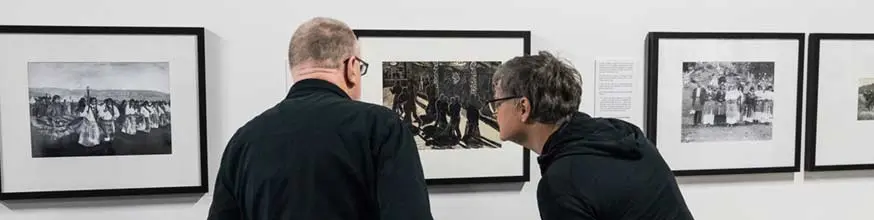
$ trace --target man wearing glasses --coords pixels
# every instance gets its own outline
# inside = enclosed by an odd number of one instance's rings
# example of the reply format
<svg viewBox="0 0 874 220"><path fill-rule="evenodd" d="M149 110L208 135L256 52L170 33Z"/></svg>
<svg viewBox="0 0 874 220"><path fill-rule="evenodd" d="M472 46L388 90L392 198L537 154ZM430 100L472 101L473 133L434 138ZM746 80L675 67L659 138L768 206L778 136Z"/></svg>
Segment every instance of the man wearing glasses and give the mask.
<svg viewBox="0 0 874 220"><path fill-rule="evenodd" d="M429 198L417 149L411 132L391 109L359 101L361 95L362 77L367 71L368 64L361 59L356 37L351 29L343 22L327 18L314 18L300 26L291 39L289 54L291 70L295 83L284 100L253 119L237 131L226 146L218 173L208 220L267 219L274 220L307 219L325 219L432 220Z"/></svg>
<svg viewBox="0 0 874 220"><path fill-rule="evenodd" d="M688 220L693 219L670 169L652 144L636 126L621 120L606 118L594 118L577 110L581 101L581 81L578 71L547 52L541 52L537 55L513 58L501 65L492 78L495 97L488 104L495 116L499 127L500 139L517 143L539 154L537 159L543 175L538 185L537 196L541 218L545 220L605 220L636 219L659 220Z"/></svg>

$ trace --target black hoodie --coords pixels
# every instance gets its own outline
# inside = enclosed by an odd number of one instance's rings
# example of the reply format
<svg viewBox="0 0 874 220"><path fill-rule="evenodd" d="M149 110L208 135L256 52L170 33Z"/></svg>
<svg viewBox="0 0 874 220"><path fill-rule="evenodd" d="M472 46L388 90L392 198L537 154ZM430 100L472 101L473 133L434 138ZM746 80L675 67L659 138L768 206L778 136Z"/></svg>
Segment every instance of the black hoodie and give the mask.
<svg viewBox="0 0 874 220"><path fill-rule="evenodd" d="M614 220L644 220L689 220L693 218L685 203L672 172L654 146L644 135L638 127L622 120L606 118L593 118L584 113L576 112L571 119L549 137L538 159L543 177L538 186L538 203L542 220L577 220L581 219Z"/></svg>

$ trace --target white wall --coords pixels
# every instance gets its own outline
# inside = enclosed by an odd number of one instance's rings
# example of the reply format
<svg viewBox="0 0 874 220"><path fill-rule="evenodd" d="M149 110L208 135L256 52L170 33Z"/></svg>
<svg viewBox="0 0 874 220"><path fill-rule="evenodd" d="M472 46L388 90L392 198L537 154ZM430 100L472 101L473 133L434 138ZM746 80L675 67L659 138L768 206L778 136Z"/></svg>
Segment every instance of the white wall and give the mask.
<svg viewBox="0 0 874 220"><path fill-rule="evenodd" d="M74 1L24 0L1 0L0 5L0 24L41 25L204 26L207 30L207 90L211 186L224 144L236 128L284 96L284 61L288 40L295 27L311 16L332 16L346 21L355 28L413 29L531 29L533 51L544 49L553 50L574 62L584 74L584 91L592 91L593 58L602 56L643 58L643 40L647 31L726 31L873 32L874 2L859 0L661 0L623 0L601 1L545 0L539 2L518 0L486 1L458 0L428 1L374 0L366 1L192 0L78 0ZM869 211L874 205L874 172L844 172L815 175L741 175L739 180L720 177L681 178L682 189L697 219L874 219L874 212ZM53 219L204 219L210 202L208 194L202 197L169 196L115 199L88 199L12 202L0 204L0 220L32 219L36 220ZM538 219L535 192L539 175L535 160L532 160L532 181L522 186L510 185L438 188L431 195L435 219ZM586 94L582 109L589 112L593 109L591 92ZM639 96L635 106L640 114L643 101Z"/></svg>

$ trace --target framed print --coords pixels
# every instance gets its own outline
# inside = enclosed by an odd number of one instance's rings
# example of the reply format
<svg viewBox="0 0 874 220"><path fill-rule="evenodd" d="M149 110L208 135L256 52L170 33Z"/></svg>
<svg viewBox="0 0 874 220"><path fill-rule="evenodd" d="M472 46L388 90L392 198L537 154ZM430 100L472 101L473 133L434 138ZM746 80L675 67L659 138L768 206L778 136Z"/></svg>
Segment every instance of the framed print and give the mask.
<svg viewBox="0 0 874 220"><path fill-rule="evenodd" d="M203 28L150 27L13 26L0 26L0 104L0 199L30 199L207 192L207 171L204 69L204 32Z"/></svg>
<svg viewBox="0 0 874 220"><path fill-rule="evenodd" d="M362 101L380 104L397 112L400 119L412 130L420 154L427 183L431 185L446 184L511 182L529 181L529 151L518 145L500 141L494 114L485 106L487 101L493 99L491 77L501 63L516 56L528 55L530 51L530 33L526 31L483 31L397 30L355 30L361 46L362 58L370 64L368 74L363 79L365 85L362 94Z"/></svg>
<svg viewBox="0 0 874 220"><path fill-rule="evenodd" d="M800 170L801 102L802 98L804 34L796 33L697 33L653 32L647 36L646 112L645 127L647 135L655 144L677 176L781 172L794 172Z"/></svg>
<svg viewBox="0 0 874 220"><path fill-rule="evenodd" d="M872 135L874 130L874 61L874 34L835 34L818 33L810 35L810 43L808 57L808 87L806 133L805 170L814 171L840 170L874 169L874 150L868 136Z"/></svg>

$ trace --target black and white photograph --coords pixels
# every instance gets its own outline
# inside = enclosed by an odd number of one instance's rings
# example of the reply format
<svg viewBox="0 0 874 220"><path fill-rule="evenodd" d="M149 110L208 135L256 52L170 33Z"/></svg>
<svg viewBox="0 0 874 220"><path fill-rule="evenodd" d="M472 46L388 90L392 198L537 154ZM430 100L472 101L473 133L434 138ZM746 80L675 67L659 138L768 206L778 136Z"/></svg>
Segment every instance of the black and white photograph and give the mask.
<svg viewBox="0 0 874 220"><path fill-rule="evenodd" d="M107 197L208 192L207 124L206 111L206 29L202 27L82 26L0 26L0 45L5 55L0 57L0 131L0 163L0 200L93 197Z"/></svg>
<svg viewBox="0 0 874 220"><path fill-rule="evenodd" d="M774 92L774 62L723 62L683 62L683 86L681 136L681 143L700 142L729 141L760 141L772 139L772 127L774 104L773 96Z"/></svg>
<svg viewBox="0 0 874 220"><path fill-rule="evenodd" d="M402 62L401 62L389 61L383 63L383 102L385 106L391 108L413 132L419 150L440 149L476 149L501 148L497 126L493 112L486 107L487 101L493 98L491 78L501 61Z"/></svg>
<svg viewBox="0 0 874 220"><path fill-rule="evenodd" d="M860 78L859 82L858 97L858 120L874 120L874 78Z"/></svg>
<svg viewBox="0 0 874 220"><path fill-rule="evenodd" d="M171 154L171 124L169 80L169 62L29 62L28 71L32 157L61 157L129 155Z"/></svg>
<svg viewBox="0 0 874 220"><path fill-rule="evenodd" d="M470 30L435 30L357 29L353 30L362 46L370 48L362 51L361 56L370 63L373 76L362 78L363 83L382 86L362 88L362 101L380 105L392 111L398 121L407 127L418 150L426 183L430 185L521 182L530 181L530 151L512 142L501 141L495 116L488 103L495 98L493 94L492 77L497 69L506 59L530 54L530 31ZM483 167L483 161L488 161L488 165Z"/></svg>
<svg viewBox="0 0 874 220"><path fill-rule="evenodd" d="M810 33L809 57L807 95L805 141L805 170L811 173L826 171L874 170L874 149L871 144L871 131L874 131L874 61L874 33Z"/></svg>
<svg viewBox="0 0 874 220"><path fill-rule="evenodd" d="M646 56L645 131L649 139L654 142L676 176L716 175L796 172L800 170L802 138L802 107L805 73L804 63L805 33L741 32L650 32L647 36Z"/></svg>

